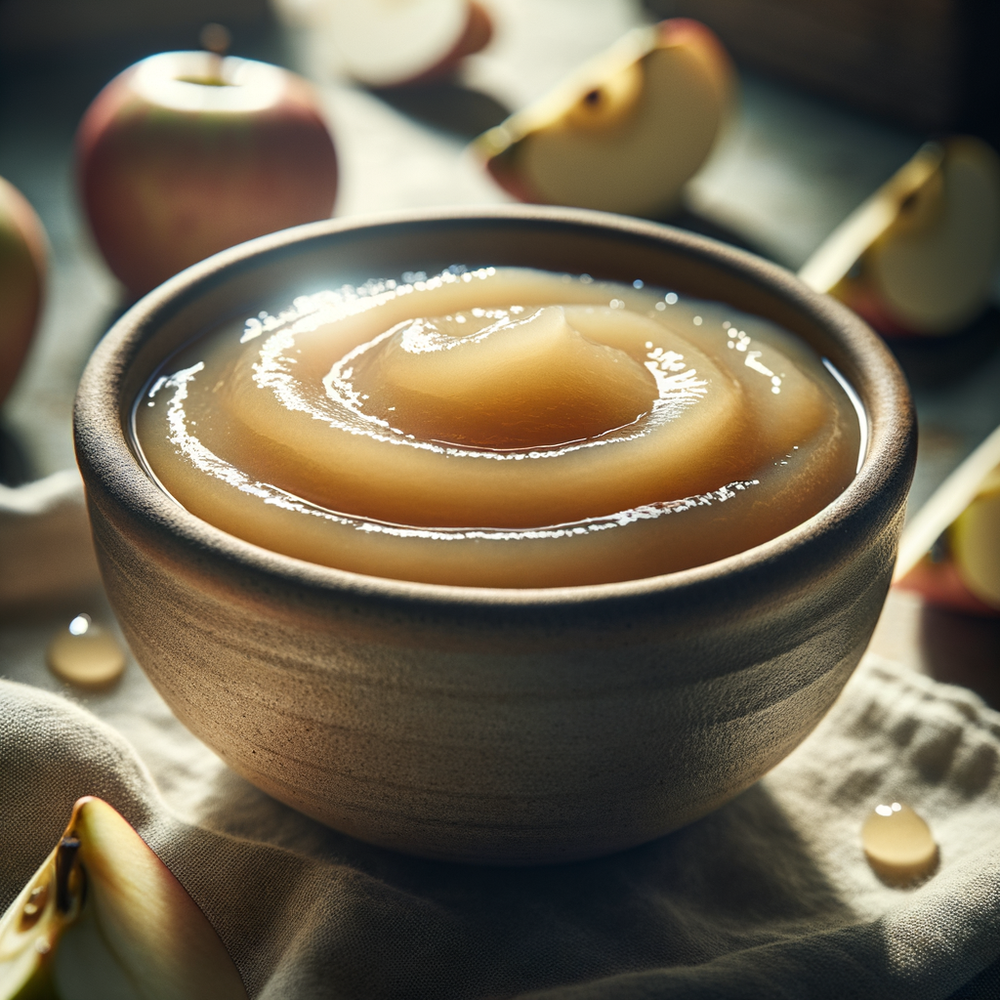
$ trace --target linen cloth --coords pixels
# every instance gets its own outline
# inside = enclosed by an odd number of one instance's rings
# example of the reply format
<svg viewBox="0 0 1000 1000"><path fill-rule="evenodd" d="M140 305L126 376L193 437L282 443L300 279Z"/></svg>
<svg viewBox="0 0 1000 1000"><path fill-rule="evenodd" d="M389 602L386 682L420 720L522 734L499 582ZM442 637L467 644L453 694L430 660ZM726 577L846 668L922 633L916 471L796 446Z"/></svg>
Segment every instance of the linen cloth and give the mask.
<svg viewBox="0 0 1000 1000"><path fill-rule="evenodd" d="M99 591L84 606L44 609L0 627L0 730L0 908L6 908L56 842L79 795L99 794L124 814L188 889L227 945L252 996L266 1000L529 997L547 1000L638 1000L642 998L868 998L1000 998L1000 716L965 689L939 684L895 663L868 656L816 732L762 781L707 818L654 842L607 858L569 865L519 869L452 865L409 858L355 841L282 806L237 776L178 723L133 661L113 691L90 695L61 684L45 669L44 645L77 609L110 620ZM940 847L940 867L924 884L902 890L884 885L864 861L859 827L875 804L897 800L910 804L928 821Z"/></svg>
<svg viewBox="0 0 1000 1000"><path fill-rule="evenodd" d="M252 995L267 998L487 997L610 998L681 997L997 997L1000 991L1000 877L999 717L965 690L943 686L888 662L868 659L817 732L761 782L711 816L648 845L596 861L533 869L474 868L411 859L351 840L303 817L252 788L183 732L132 666L127 727L146 764L123 734L64 695L9 681L0 682L0 903L5 908L54 844L77 796L96 793L111 802L134 824L201 905L229 948ZM859 825L876 802L897 799L912 803L929 822L941 847L940 871L917 889L891 889L875 878L860 852ZM109 708L116 698L104 696L92 708ZM113 724L125 705L107 712Z"/></svg>
<svg viewBox="0 0 1000 1000"><path fill-rule="evenodd" d="M20 487L13 488L0 483L0 612L15 607L21 610L36 602L46 602L55 597L73 594L99 584L99 575L91 541L82 481L76 469L65 469Z"/></svg>

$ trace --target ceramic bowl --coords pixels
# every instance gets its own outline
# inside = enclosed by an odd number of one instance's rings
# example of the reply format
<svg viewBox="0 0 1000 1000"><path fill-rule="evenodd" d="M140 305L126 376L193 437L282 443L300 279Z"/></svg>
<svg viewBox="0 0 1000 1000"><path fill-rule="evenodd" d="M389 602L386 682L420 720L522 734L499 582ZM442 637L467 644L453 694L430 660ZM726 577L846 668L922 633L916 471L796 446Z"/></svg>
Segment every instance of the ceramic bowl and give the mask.
<svg viewBox="0 0 1000 1000"><path fill-rule="evenodd" d="M325 824L367 841L425 857L497 864L549 863L602 855L648 841L709 812L755 782L811 732L838 694L866 648L887 591L914 461L914 422L905 382L884 346L854 314L806 288L786 271L736 249L656 224L591 212L507 207L319 223L268 236L224 252L176 276L133 307L99 345L82 380L76 407L76 440L104 582L134 655L178 717L237 771L266 792ZM854 384L868 415L868 445L859 474L842 496L799 527L744 553L687 571L622 583L543 590L493 590L430 585L351 574L275 554L224 533L182 509L146 474L130 435L130 407L160 361L192 336L224 318L283 308L300 291L421 270L432 273L453 264L530 266L664 286L771 318L808 341Z"/></svg>

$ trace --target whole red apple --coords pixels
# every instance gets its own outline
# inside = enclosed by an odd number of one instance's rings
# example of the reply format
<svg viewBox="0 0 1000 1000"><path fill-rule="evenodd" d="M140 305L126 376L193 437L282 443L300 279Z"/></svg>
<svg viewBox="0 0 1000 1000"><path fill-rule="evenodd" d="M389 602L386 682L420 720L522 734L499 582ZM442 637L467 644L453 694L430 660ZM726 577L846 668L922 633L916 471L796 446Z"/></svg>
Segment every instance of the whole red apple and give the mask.
<svg viewBox="0 0 1000 1000"><path fill-rule="evenodd" d="M29 203L19 191L4 179L0 177L0 403L4 399L12 386L28 351L41 312L47 256L47 240L41 222Z"/></svg>
<svg viewBox="0 0 1000 1000"><path fill-rule="evenodd" d="M97 243L112 271L136 298L192 263L239 242L290 226L330 216L336 194L337 166L333 142L311 86L298 76L266 63L194 51L163 53L149 57L123 71L103 89L85 113L76 135L79 190Z"/></svg>

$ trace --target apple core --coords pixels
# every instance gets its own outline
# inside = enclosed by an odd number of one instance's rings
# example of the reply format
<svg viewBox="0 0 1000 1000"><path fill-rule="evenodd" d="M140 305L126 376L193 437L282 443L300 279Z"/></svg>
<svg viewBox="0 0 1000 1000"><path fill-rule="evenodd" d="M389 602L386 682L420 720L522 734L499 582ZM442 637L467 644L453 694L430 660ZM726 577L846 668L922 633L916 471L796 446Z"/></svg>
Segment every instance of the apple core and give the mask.
<svg viewBox="0 0 1000 1000"><path fill-rule="evenodd" d="M133 426L137 448L160 487L196 516L253 544L304 560L375 576L472 587L560 587L637 579L712 562L769 540L809 518L840 494L857 472L865 422L846 382L804 343L768 321L717 303L681 298L676 292L524 269L455 267L437 276L414 274L300 296L287 310L222 324L163 362L135 404Z"/></svg>

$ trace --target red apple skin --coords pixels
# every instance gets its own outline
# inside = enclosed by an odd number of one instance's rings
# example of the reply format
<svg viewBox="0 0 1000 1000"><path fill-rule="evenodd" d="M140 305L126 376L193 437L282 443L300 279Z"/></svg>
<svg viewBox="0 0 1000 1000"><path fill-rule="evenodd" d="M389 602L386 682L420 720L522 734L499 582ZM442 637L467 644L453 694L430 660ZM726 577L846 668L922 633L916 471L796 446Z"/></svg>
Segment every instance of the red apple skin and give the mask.
<svg viewBox="0 0 1000 1000"><path fill-rule="evenodd" d="M980 617L1000 617L1000 611L981 600L970 592L963 581L954 563L950 558L934 563L929 557L925 557L894 585L900 589L916 592L929 604Z"/></svg>
<svg viewBox="0 0 1000 1000"><path fill-rule="evenodd" d="M538 195L523 178L516 167L515 157L516 145L512 145L488 160L486 164L487 171L501 188L518 201L529 204L544 204L544 200Z"/></svg>
<svg viewBox="0 0 1000 1000"><path fill-rule="evenodd" d="M894 318L891 312L872 289L855 282L849 285L845 282L845 287L837 293L837 297L884 337L888 339L928 340L928 336L908 329Z"/></svg>
<svg viewBox="0 0 1000 1000"><path fill-rule="evenodd" d="M312 88L301 78L283 71L285 83L270 105L248 111L189 111L158 105L133 86L140 63L125 70L102 90L82 118L76 139L78 187L96 241L110 268L136 298L191 264L239 242L295 225L331 216L337 185L337 162L333 142L319 110Z"/></svg>
<svg viewBox="0 0 1000 1000"><path fill-rule="evenodd" d="M30 204L14 186L0 177L0 404L5 399L16 379L34 336L42 306L47 266L47 239L42 224Z"/></svg>

